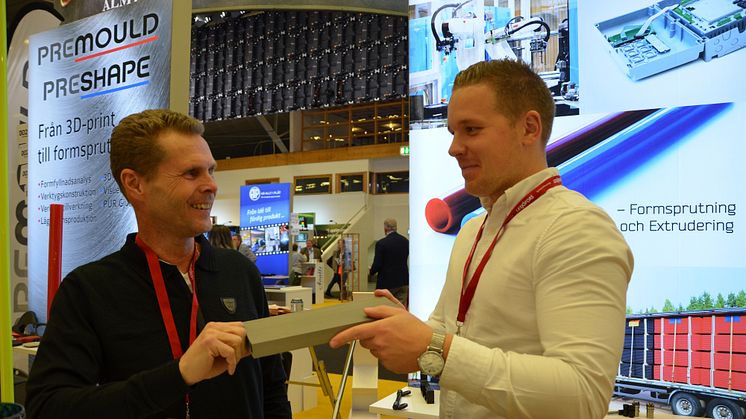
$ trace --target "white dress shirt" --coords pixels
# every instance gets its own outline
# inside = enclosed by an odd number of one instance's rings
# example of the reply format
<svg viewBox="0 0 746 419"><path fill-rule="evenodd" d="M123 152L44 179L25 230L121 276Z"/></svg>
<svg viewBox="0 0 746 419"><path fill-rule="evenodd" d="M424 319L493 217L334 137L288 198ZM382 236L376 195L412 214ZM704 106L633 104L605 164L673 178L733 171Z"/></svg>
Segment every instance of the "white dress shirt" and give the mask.
<svg viewBox="0 0 746 419"><path fill-rule="evenodd" d="M441 378L440 416L445 418L574 419L592 419L605 417L623 345L627 287L633 269L633 256L626 242L608 215L581 195L557 185L511 220L485 268L459 336L454 336ZM461 229L454 243L445 284L438 303L427 323L435 329L455 334L463 267L485 214L471 220ZM508 190L492 204L482 238L477 247L468 274L470 278L509 211L535 186L558 172L550 167L522 181Z"/></svg>

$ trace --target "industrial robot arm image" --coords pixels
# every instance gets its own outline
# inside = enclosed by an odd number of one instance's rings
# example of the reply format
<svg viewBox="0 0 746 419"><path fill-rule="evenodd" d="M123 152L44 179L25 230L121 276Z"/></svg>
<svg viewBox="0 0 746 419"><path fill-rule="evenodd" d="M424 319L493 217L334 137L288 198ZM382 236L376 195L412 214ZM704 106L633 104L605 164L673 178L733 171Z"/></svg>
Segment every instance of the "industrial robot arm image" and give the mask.
<svg viewBox="0 0 746 419"><path fill-rule="evenodd" d="M484 59L485 43L485 22L483 16L483 5L481 1L468 0L460 3L449 3L438 8L432 16L431 21L431 27L436 45L436 49L442 53L445 60L451 54L455 58L456 65L460 71L477 62ZM452 8L450 17L441 21L442 38L438 31L436 22L439 14L446 8ZM470 9L463 8L471 3Z"/></svg>
<svg viewBox="0 0 746 419"><path fill-rule="evenodd" d="M534 33L538 32L543 28L545 31L544 41L548 41L551 34L550 26L540 17L533 17L524 22L525 19L521 16L517 16L507 23L504 29L505 38L511 38L515 40L535 37L536 35L530 33L524 29L534 26L540 26L532 30ZM519 36L523 33L523 37Z"/></svg>
<svg viewBox="0 0 746 419"><path fill-rule="evenodd" d="M477 61L483 59L482 55L486 52L491 60L503 58L517 59L520 54L516 54L509 42L514 44L521 41L530 40L530 52L543 54L547 48L547 43L551 35L557 35L551 31L548 24L540 17L532 17L527 19L522 16L518 16L511 18L502 29L493 29L485 32L485 21L483 17L471 10L464 12L464 7L475 0L467 0L463 2L444 4L436 9L431 18L431 29L435 41L436 49L445 55L455 54L459 69L465 68ZM442 20L438 31L438 17L445 9L453 9L450 13L450 17ZM473 6L479 9L480 2L476 2Z"/></svg>
<svg viewBox="0 0 746 419"><path fill-rule="evenodd" d="M455 49L456 40L454 36L454 32L450 28L457 26L459 20L464 20L457 17L457 12L465 5L473 1L474 0L467 0L466 2L446 4L438 8L433 14L431 20L431 28L436 44L437 51L443 51L446 55ZM454 9L451 14L451 18L443 22L442 25L443 38L441 40L436 27L436 21L438 14L446 8L452 8ZM472 16L467 19L476 19L476 16Z"/></svg>
<svg viewBox="0 0 746 419"><path fill-rule="evenodd" d="M488 50L492 59L507 58L511 58L515 59L516 55L508 43L531 39L530 48L532 52L537 52L542 53L546 50L548 41L552 33L548 24L539 17L534 17L527 19L521 16L517 16L508 21L503 29L494 29L489 31L486 42L491 45ZM546 33L542 36L537 33L543 30Z"/></svg>
<svg viewBox="0 0 746 419"><path fill-rule="evenodd" d="M447 103L450 96L454 77L460 71L477 62L485 60L506 59L520 60L526 62L533 67L545 81L555 97L561 100L577 101L579 97L577 83L571 83L570 76L571 63L569 38L570 26L566 17L553 32L550 21L538 16L526 17L518 15L509 19L503 14L508 10L496 11L484 6L485 0L435 0L430 3L433 11L428 18L429 27L434 43L434 53L438 58L433 59L433 68L437 73L438 104ZM559 48L556 59L544 60L549 49L549 41L552 36L557 36ZM423 71L418 84L424 84L424 79L433 76ZM425 104L435 106L432 101Z"/></svg>

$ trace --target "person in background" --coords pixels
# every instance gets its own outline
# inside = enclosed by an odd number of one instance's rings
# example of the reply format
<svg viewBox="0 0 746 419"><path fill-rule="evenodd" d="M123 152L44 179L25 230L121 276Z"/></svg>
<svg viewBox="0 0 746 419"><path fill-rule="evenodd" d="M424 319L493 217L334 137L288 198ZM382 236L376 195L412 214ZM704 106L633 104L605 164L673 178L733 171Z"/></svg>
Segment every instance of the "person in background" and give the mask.
<svg viewBox="0 0 746 419"><path fill-rule="evenodd" d="M257 257L250 247L243 242L239 233L235 233L231 231L233 244L233 248L237 250L246 257L253 263L256 263Z"/></svg>
<svg viewBox="0 0 746 419"><path fill-rule="evenodd" d="M375 247L375 254L373 263L370 269L370 275L377 274L376 289L388 289L395 298L400 301L403 305L407 306L408 297L409 279L408 267L409 243L408 239L397 232L397 220L390 218L384 221L384 229L385 237L377 241Z"/></svg>
<svg viewBox="0 0 746 419"><path fill-rule="evenodd" d="M448 153L457 160L468 193L479 197L487 212L468 221L456 236L439 301L426 323L401 308L380 306L364 310L368 316L379 320L350 328L330 339L333 348L356 338L392 371L405 372L420 370L427 375L438 376L441 389L439 415L444 418L577 419L605 418L623 346L627 288L633 270L633 255L611 217L580 194L562 186L557 169L547 167L546 147L552 128L555 104L545 82L523 62L510 60L478 62L457 75L448 109L448 130L454 135ZM375 293L390 296L384 289Z"/></svg>
<svg viewBox="0 0 746 419"><path fill-rule="evenodd" d="M232 238L230 229L226 226L217 224L213 226L208 235L208 239L211 245L216 248L234 249L234 244Z"/></svg>
<svg viewBox="0 0 746 419"><path fill-rule="evenodd" d="M351 269L351 265L345 250L345 242L343 238L339 238L337 242L338 247L334 252L332 257L330 266L334 272L332 280L329 283L325 292L325 297L333 298L331 292L334 285L338 285L340 289L340 300L345 297L342 292L345 288L346 281L348 274Z"/></svg>
<svg viewBox="0 0 746 419"><path fill-rule="evenodd" d="M302 264L307 261L306 257L298 251L298 247L297 243L293 243L291 247L291 251L289 260L290 262L290 268L291 274L290 285L300 285L301 281L301 276L303 272Z"/></svg>
<svg viewBox="0 0 746 419"><path fill-rule="evenodd" d="M322 250L318 242L314 238L313 245L314 253L318 253L318 260L321 260Z"/></svg>
<svg viewBox="0 0 746 419"><path fill-rule="evenodd" d="M121 249L97 261L76 268L66 276L55 296L46 328L27 382L26 408L29 418L192 418L292 418L284 383L286 378L279 355L252 359L242 322L270 316L265 295L256 266L233 250L213 247L203 234L211 229L210 212L218 189L214 177L216 163L203 136L203 125L193 118L170 110L148 110L122 118L111 134L110 153L111 173L136 214L138 232L128 235Z"/></svg>
<svg viewBox="0 0 746 419"><path fill-rule="evenodd" d="M299 252L306 257L307 261L317 261L321 260L321 250L317 247L315 247L315 240L311 238L307 239L307 240L303 249Z"/></svg>

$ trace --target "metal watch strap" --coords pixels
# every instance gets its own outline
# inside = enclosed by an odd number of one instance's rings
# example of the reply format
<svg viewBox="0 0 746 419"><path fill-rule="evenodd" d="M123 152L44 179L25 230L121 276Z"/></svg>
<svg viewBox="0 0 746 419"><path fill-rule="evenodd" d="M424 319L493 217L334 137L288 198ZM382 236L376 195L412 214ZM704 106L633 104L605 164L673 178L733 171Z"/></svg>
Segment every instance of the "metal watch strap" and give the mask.
<svg viewBox="0 0 746 419"><path fill-rule="evenodd" d="M443 353L445 339L445 335L441 334L437 332L433 332L430 343L429 344L427 350L436 352L442 355Z"/></svg>

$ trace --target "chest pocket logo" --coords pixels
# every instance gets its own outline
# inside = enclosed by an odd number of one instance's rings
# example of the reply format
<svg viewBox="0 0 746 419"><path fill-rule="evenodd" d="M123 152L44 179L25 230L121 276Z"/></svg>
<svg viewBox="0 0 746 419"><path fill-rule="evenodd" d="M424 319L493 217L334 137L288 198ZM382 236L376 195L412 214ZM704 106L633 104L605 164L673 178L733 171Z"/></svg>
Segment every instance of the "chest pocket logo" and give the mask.
<svg viewBox="0 0 746 419"><path fill-rule="evenodd" d="M223 306L229 314L235 314L236 312L236 305L237 307L236 299L231 297L224 297L220 299Z"/></svg>

